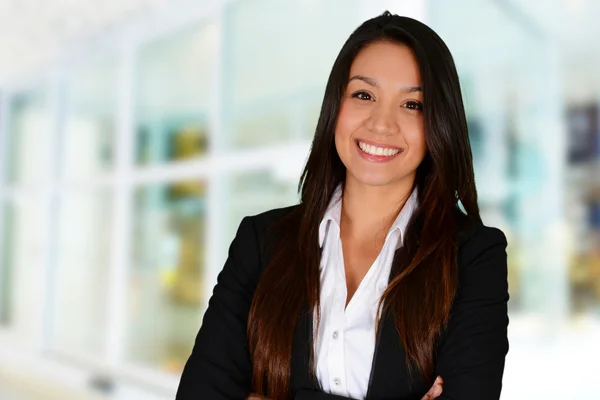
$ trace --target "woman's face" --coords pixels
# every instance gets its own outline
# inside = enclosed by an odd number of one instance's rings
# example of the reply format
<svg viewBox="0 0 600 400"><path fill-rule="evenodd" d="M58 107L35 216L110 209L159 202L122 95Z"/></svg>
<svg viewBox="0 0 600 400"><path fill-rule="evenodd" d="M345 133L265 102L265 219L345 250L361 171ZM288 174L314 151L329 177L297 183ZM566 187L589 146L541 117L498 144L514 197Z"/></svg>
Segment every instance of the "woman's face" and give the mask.
<svg viewBox="0 0 600 400"><path fill-rule="evenodd" d="M424 158L427 150L422 109L423 102L422 85L417 61L411 49L405 45L388 42L375 42L362 49L355 58L351 67L348 84L342 100L335 133L335 142L337 151L347 170L347 179L354 179L365 185L378 186L400 184L404 182L412 185L418 167Z"/></svg>

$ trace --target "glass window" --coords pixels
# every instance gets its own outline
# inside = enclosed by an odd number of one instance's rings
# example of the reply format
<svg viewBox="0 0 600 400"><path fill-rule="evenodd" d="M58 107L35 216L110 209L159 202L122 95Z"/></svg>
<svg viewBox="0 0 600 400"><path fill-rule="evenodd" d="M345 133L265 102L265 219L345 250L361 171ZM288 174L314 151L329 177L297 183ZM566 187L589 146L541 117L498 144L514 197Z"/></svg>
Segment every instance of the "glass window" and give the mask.
<svg viewBox="0 0 600 400"><path fill-rule="evenodd" d="M3 224L0 239L0 326L6 327L17 336L26 340L35 339L40 335L41 321L40 306L44 300L42 296L44 287L45 247L45 238L47 227L43 203L36 201L21 201L17 202L7 202L0 204Z"/></svg>
<svg viewBox="0 0 600 400"><path fill-rule="evenodd" d="M14 285L13 281L12 254L15 247L13 243L14 237L14 215L12 206L8 202L0 204L0 325L10 325L13 318L13 306L12 301L13 297Z"/></svg>
<svg viewBox="0 0 600 400"><path fill-rule="evenodd" d="M60 199L58 210L58 234L56 242L57 259L53 271L53 308L51 334L51 343L53 348L97 356L104 356L107 330L108 278L111 264L112 192L106 189L86 193L64 194Z"/></svg>
<svg viewBox="0 0 600 400"><path fill-rule="evenodd" d="M204 290L205 262L206 184L200 180L188 180L164 185L154 185L138 189L135 194L134 213L132 266L128 297L129 326L127 330L126 357L128 361L180 374L192 348L193 340L199 327L207 294Z"/></svg>
<svg viewBox="0 0 600 400"><path fill-rule="evenodd" d="M52 127L45 91L41 89L20 93L9 98L8 110L7 145L9 150L6 155L7 161L7 180L9 184L19 184L42 183L46 180L50 159Z"/></svg>
<svg viewBox="0 0 600 400"><path fill-rule="evenodd" d="M306 120L306 115L313 116L315 105L320 106L325 84L334 61L345 40L360 22L359 1L345 1L342 8L337 1L302 1L251 0L231 3L225 11L224 64L223 77L225 129L225 145L238 148L285 143L291 140L311 138L317 121Z"/></svg>
<svg viewBox="0 0 600 400"><path fill-rule="evenodd" d="M217 31L214 25L201 25L192 27L165 38L162 38L143 47L138 59L135 85L136 113L136 158L138 164L149 164L181 160L200 156L207 152L210 124L210 107L216 96L213 89L214 65L216 57Z"/></svg>
<svg viewBox="0 0 600 400"><path fill-rule="evenodd" d="M115 62L111 60L107 60L96 65L84 67L73 72L70 76L66 86L66 107L64 143L65 145L62 169L66 178L75 178L96 175L111 169L113 165L115 153L115 139L117 100L117 82Z"/></svg>

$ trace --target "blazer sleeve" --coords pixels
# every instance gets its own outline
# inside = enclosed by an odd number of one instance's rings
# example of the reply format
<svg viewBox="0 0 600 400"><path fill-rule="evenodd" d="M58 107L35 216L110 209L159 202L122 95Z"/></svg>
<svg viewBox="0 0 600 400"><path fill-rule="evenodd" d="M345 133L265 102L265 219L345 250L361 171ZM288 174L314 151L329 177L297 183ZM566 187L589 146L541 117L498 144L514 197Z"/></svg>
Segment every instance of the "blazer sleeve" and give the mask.
<svg viewBox="0 0 600 400"><path fill-rule="evenodd" d="M219 275L202 322L193 350L184 368L175 400L209 399L214 400L236 400L245 399L250 392L252 371L247 338L247 324L251 302L260 274L261 262L257 242L257 234L251 218L246 216L241 222L235 237L229 248L229 254L223 269Z"/></svg>
<svg viewBox="0 0 600 400"><path fill-rule="evenodd" d="M498 229L480 226L459 251L459 287L448 325L439 343L436 364L436 373L444 379L443 394L437 399L454 400L498 400L500 397L505 359L509 347L507 335L508 320L507 309L508 295L506 240L505 235Z"/></svg>

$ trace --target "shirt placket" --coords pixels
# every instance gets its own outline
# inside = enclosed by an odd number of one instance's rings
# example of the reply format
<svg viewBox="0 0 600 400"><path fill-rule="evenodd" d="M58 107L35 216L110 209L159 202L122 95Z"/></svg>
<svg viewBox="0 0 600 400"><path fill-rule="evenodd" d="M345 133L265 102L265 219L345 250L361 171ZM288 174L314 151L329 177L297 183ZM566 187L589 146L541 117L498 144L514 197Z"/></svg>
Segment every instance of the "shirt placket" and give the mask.
<svg viewBox="0 0 600 400"><path fill-rule="evenodd" d="M346 395L347 385L346 379L345 352L345 347L344 343L345 339L345 326L344 305L343 292L337 287L335 298L335 310L333 310L330 328L327 333L329 345L329 358L328 356L331 386L335 394Z"/></svg>
<svg viewBox="0 0 600 400"><path fill-rule="evenodd" d="M347 292L346 288L343 258L341 244L339 244L336 252L337 258L338 274L341 274L342 279L336 279L335 292L331 316L331 322L329 331L327 332L329 345L329 352L328 363L330 374L330 386L334 394L347 395L346 369L345 352L345 328L346 324L345 305Z"/></svg>

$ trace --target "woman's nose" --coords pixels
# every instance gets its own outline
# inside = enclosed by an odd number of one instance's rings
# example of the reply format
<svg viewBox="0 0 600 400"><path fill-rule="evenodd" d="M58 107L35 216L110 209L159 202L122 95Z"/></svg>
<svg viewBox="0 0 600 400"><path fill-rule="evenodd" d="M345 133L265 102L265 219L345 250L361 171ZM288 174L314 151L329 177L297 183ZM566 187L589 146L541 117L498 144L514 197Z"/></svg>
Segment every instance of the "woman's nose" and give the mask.
<svg viewBox="0 0 600 400"><path fill-rule="evenodd" d="M374 133L384 135L393 135L399 132L398 122L396 117L395 108L387 106L381 105L374 108L366 127Z"/></svg>

